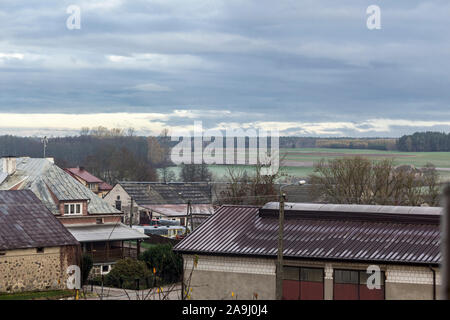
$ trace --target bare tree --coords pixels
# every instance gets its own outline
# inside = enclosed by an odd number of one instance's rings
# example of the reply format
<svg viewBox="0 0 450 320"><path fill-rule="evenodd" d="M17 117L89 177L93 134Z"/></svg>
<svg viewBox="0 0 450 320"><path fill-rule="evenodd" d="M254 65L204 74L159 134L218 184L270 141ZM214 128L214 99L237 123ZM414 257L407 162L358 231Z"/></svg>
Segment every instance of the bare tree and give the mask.
<svg viewBox="0 0 450 320"><path fill-rule="evenodd" d="M184 162L181 166L180 176L180 180L182 181L189 182L207 182L212 180L212 174L209 170L207 164L204 163L200 164L184 164Z"/></svg>
<svg viewBox="0 0 450 320"><path fill-rule="evenodd" d="M262 174L263 167L260 163L252 167L253 174L248 174L244 168L240 167L228 167L227 180L227 185L225 189L221 191L217 196L219 204L244 204L261 205L267 202L277 200L278 197L276 183L279 178L285 174L279 169L269 174Z"/></svg>
<svg viewBox="0 0 450 320"><path fill-rule="evenodd" d="M404 166L396 167L392 159L373 161L363 157L357 156L339 159L322 160L315 164L314 173L310 175L311 191L315 197L320 197L325 201L335 203L393 205L408 205L413 206L428 205L432 206L439 205L439 193L440 189L436 169L431 164L421 169L417 169L411 166Z"/></svg>

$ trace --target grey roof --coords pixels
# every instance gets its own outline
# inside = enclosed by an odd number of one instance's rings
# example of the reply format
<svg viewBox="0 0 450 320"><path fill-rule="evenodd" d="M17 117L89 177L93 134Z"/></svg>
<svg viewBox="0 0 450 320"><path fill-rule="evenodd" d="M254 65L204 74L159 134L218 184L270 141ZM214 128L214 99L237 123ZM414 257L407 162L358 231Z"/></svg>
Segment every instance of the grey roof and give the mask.
<svg viewBox="0 0 450 320"><path fill-rule="evenodd" d="M121 223L117 224L90 225L88 226L66 226L69 231L78 241L83 242L89 242L104 241L108 240L112 241L125 240L129 240L144 239L149 237L140 232L128 227Z"/></svg>
<svg viewBox="0 0 450 320"><path fill-rule="evenodd" d="M0 172L0 183L1 183L7 178L8 174L4 172Z"/></svg>
<svg viewBox="0 0 450 320"><path fill-rule="evenodd" d="M172 182L168 183L148 182L133 182L123 181L119 183L124 189L134 200L137 204L142 206L146 205L161 204L185 204L189 199L192 204L211 204L212 200L211 195L211 185L206 182Z"/></svg>
<svg viewBox="0 0 450 320"><path fill-rule="evenodd" d="M143 207L152 211L168 217L183 217L187 215L187 204L163 204L159 205L143 205ZM191 214L199 214L210 215L214 213L214 207L210 204L192 204L191 207Z"/></svg>
<svg viewBox="0 0 450 320"><path fill-rule="evenodd" d="M440 229L439 225L441 208L372 206L339 205L300 204L286 203L286 211L284 245L284 257L294 259L339 260L361 262L424 264L438 265L441 259L440 246ZM223 206L191 234L175 246L174 250L183 253L195 253L211 255L235 255L277 257L278 219L278 206L273 202L262 208L252 206Z"/></svg>
<svg viewBox="0 0 450 320"><path fill-rule="evenodd" d="M17 189L21 190L28 189L32 190L51 212L57 215L60 213L54 200L54 197L61 201L80 200L89 200L88 209L88 214L120 214L120 212L114 208L66 172L50 161L43 158L25 158L17 158L16 170L13 174L8 176L0 185L0 190L4 190Z"/></svg>
<svg viewBox="0 0 450 320"><path fill-rule="evenodd" d="M47 208L41 202L31 190L23 190L21 191L0 191L0 250L43 247L61 246L70 245L79 245L77 241Z"/></svg>
<svg viewBox="0 0 450 320"><path fill-rule="evenodd" d="M339 204L296 203L285 203L285 215L300 218L313 218L320 217L320 219L336 219L382 221L414 223L439 223L440 215L443 209L438 207L391 206L373 205ZM279 211L279 202L269 202L259 210L260 214L269 216L274 215L278 217Z"/></svg>

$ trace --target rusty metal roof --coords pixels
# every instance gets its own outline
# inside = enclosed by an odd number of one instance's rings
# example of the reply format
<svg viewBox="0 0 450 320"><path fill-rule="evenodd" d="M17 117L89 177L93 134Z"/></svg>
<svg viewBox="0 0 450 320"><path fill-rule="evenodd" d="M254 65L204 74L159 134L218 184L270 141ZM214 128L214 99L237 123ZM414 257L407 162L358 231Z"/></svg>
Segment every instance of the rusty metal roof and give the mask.
<svg viewBox="0 0 450 320"><path fill-rule="evenodd" d="M287 203L284 242L284 254L285 258L303 259L338 260L389 263L438 264L441 258L439 220L441 208L402 207L362 206L329 205L321 211L321 205L313 204L291 204ZM215 255L238 255L276 257L277 253L278 219L278 207L274 204L270 204L263 209L253 206L223 206L211 217L175 247L177 252ZM373 212L378 212L384 219L377 219ZM424 214L429 219L422 219Z"/></svg>
<svg viewBox="0 0 450 320"><path fill-rule="evenodd" d="M63 170L67 172L70 174L76 176L80 178L88 183L100 183L104 182L100 179L96 177L86 170L83 168L78 167L74 168L66 168Z"/></svg>
<svg viewBox="0 0 450 320"><path fill-rule="evenodd" d="M23 190L21 191L0 191L0 250L5 250L26 248L45 247L69 245L79 245L77 241L65 227L57 219L36 196L31 190Z"/></svg>

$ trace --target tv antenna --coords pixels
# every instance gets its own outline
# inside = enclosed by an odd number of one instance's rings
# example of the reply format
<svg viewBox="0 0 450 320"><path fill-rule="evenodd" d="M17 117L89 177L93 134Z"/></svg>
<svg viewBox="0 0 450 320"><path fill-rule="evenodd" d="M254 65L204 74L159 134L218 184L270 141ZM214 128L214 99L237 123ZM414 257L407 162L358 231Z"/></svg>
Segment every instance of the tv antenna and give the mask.
<svg viewBox="0 0 450 320"><path fill-rule="evenodd" d="M46 149L48 142L48 140L46 136L44 136L41 140L41 141L43 144L43 157L46 158Z"/></svg>

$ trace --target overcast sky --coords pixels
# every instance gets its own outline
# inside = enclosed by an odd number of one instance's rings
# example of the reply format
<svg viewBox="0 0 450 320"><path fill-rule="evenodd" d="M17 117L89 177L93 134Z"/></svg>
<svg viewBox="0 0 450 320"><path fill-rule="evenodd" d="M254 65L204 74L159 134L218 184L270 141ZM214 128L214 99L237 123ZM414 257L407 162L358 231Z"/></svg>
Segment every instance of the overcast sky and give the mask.
<svg viewBox="0 0 450 320"><path fill-rule="evenodd" d="M450 131L450 1L446 0L288 0L195 0L98 0L42 1L0 0L0 134L39 135L57 135L76 134L82 126L134 127L142 134L157 133L164 127L177 128L190 127L195 120L202 120L205 128L278 128L283 134L309 136L398 136L420 130ZM368 30L366 8L373 3L381 8L381 30ZM68 5L78 5L81 9L81 30L69 30L66 26Z"/></svg>

